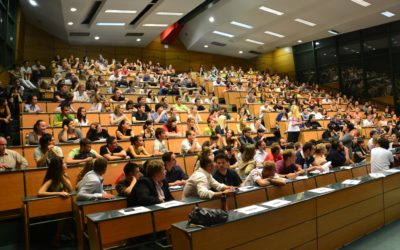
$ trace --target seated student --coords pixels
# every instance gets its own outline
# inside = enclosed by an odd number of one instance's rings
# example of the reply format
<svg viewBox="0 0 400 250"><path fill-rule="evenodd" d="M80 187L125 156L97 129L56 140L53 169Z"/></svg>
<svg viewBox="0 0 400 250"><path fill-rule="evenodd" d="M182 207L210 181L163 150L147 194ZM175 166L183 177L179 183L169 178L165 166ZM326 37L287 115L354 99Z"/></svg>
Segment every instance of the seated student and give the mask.
<svg viewBox="0 0 400 250"><path fill-rule="evenodd" d="M283 151L283 159L277 162L276 163L276 168L279 174L285 178L291 178L289 179L295 178L299 175L304 173L304 172L301 167L295 163L296 157L295 151L291 149L290 149Z"/></svg>
<svg viewBox="0 0 400 250"><path fill-rule="evenodd" d="M322 127L320 123L317 120L314 114L310 114L308 119L305 124L305 127L309 129L315 129L320 128Z"/></svg>
<svg viewBox="0 0 400 250"><path fill-rule="evenodd" d="M128 118L124 113L125 109L122 105L116 105L114 109L114 112L110 114L110 123L114 125L118 124L123 120L128 120L126 121L130 122Z"/></svg>
<svg viewBox="0 0 400 250"><path fill-rule="evenodd" d="M372 173L376 173L381 172L387 170L393 165L394 159L393 153L389 150L389 142L388 140L384 138L379 138L376 147L371 150L371 171Z"/></svg>
<svg viewBox="0 0 400 250"><path fill-rule="evenodd" d="M155 156L159 156L165 153L166 152L168 152L168 149L165 141L164 140L166 136L166 132L161 128L157 128L155 131L155 135L156 139L154 140L153 149L153 155Z"/></svg>
<svg viewBox="0 0 400 250"><path fill-rule="evenodd" d="M77 186L77 200L91 200L106 199L110 199L114 197L113 195L108 193L103 190L103 176L105 175L107 168L107 160L104 158L99 158L95 160L93 170L86 173L82 180Z"/></svg>
<svg viewBox="0 0 400 250"><path fill-rule="evenodd" d="M256 168L256 162L254 161L254 157L256 152L255 147L253 144L247 144L249 145L244 145L244 150L242 154L241 153L241 158L238 165L238 174L242 177L244 178L245 177L255 168Z"/></svg>
<svg viewBox="0 0 400 250"><path fill-rule="evenodd" d="M341 142L337 140L336 140L332 142L331 145L330 149L326 158L327 160L332 162L332 167L337 167L344 166L346 162L345 148Z"/></svg>
<svg viewBox="0 0 400 250"><path fill-rule="evenodd" d="M254 139L250 137L251 133L251 129L249 127L245 127L242 131L242 135L238 137L238 138L240 145L253 144L255 144Z"/></svg>
<svg viewBox="0 0 400 250"><path fill-rule="evenodd" d="M233 147L229 146L225 146L227 147L224 147L225 154L227 155L229 163L231 169L233 169L237 168L238 162L235 156L234 150Z"/></svg>
<svg viewBox="0 0 400 250"><path fill-rule="evenodd" d="M222 183L229 186L233 186L238 187L242 182L241 178L239 176L235 170L231 169L230 168L229 159L227 155L222 151L218 151L221 153L219 153L214 157L214 161L216 165L216 169L213 174L214 179L220 183Z"/></svg>
<svg viewBox="0 0 400 250"><path fill-rule="evenodd" d="M261 140L266 141L267 139L268 138L264 135L265 131L264 129L260 128L258 130L257 128L257 133L256 137L253 138L253 139L255 142L256 143Z"/></svg>
<svg viewBox="0 0 400 250"><path fill-rule="evenodd" d="M120 196L128 197L131 193L137 182L142 176L142 174L140 171L140 166L135 163L130 162L125 165L124 170L124 177L118 181L118 183L115 188Z"/></svg>
<svg viewBox="0 0 400 250"><path fill-rule="evenodd" d="M77 186L81 180L82 180L86 173L87 173L92 170L93 170L95 160L91 160L91 161L86 162L84 166L79 173L77 177L76 184L77 182Z"/></svg>
<svg viewBox="0 0 400 250"><path fill-rule="evenodd" d="M125 101L125 96L122 95L122 91L120 89L116 88L115 87L114 94L111 96L110 101L113 102L121 102Z"/></svg>
<svg viewBox="0 0 400 250"><path fill-rule="evenodd" d="M65 119L74 120L74 117L69 113L70 111L70 107L67 105L63 105L61 108L61 113L54 116L53 126L62 126L62 124Z"/></svg>
<svg viewBox="0 0 400 250"><path fill-rule="evenodd" d="M304 171L308 172L316 170L323 171L323 170L318 164L317 165L313 156L314 152L314 147L313 143L309 142L308 142L303 145L303 146L301 150L297 151L295 163L303 168Z"/></svg>
<svg viewBox="0 0 400 250"><path fill-rule="evenodd" d="M153 122L151 120L147 120L143 125L143 129L140 134L145 139L155 138Z"/></svg>
<svg viewBox="0 0 400 250"><path fill-rule="evenodd" d="M264 130L264 131L268 130L262 125L261 120L260 118L255 118L254 122L253 123L252 122L250 126L251 132L255 133L260 129Z"/></svg>
<svg viewBox="0 0 400 250"><path fill-rule="evenodd" d="M181 134L178 129L177 125L177 121L175 117L170 117L167 121L163 128L165 132L168 137L180 137L181 135Z"/></svg>
<svg viewBox="0 0 400 250"><path fill-rule="evenodd" d="M188 131L189 130L195 132L197 136L200 136L200 131L198 126L195 122L195 119L191 117L188 117L187 121L187 125L184 126L184 131Z"/></svg>
<svg viewBox="0 0 400 250"><path fill-rule="evenodd" d="M185 185L186 181L189 177L184 173L179 165L177 165L176 160L176 155L172 152L167 152L162 155L162 160L164 164L166 171L166 180L170 187L171 186L181 186Z"/></svg>
<svg viewBox="0 0 400 250"><path fill-rule="evenodd" d="M91 148L91 141L85 138L80 141L80 147L72 149L69 153L66 159L66 163L69 164L77 164L87 162L93 160L93 159L101 157L95 150Z"/></svg>
<svg viewBox="0 0 400 250"><path fill-rule="evenodd" d="M40 138L39 142L39 146L34 150L34 159L37 165L37 167L46 167L51 159L55 157L59 157L61 158L63 157L63 153L60 147L56 146L55 145L53 136L50 134L46 133Z"/></svg>
<svg viewBox="0 0 400 250"><path fill-rule="evenodd" d="M152 160L147 164L146 171L146 175L137 182L136 186L131 193L128 198L128 206L147 206L161 203L172 200L174 199L170 193L168 184L165 179L166 172L164 166L163 162L159 160Z"/></svg>
<svg viewBox="0 0 400 250"><path fill-rule="evenodd" d="M214 153L221 149L222 149L223 145L223 141L220 136L214 134L210 136L209 145L207 145L211 150ZM208 142L207 140L205 143ZM205 145L204 143L203 146Z"/></svg>
<svg viewBox="0 0 400 250"><path fill-rule="evenodd" d="M187 112L188 110L188 108L183 104L182 103L182 98L179 96L177 96L175 97L176 103L174 106L175 107L177 111Z"/></svg>
<svg viewBox="0 0 400 250"><path fill-rule="evenodd" d="M271 146L271 153L267 154L266 159L265 157L264 161L271 161L276 162L283 159L281 152L281 146L280 148L279 143L273 143Z"/></svg>
<svg viewBox="0 0 400 250"><path fill-rule="evenodd" d="M316 145L315 148L314 156L315 162L318 165L322 165L327 162L326 158L327 150L326 145L324 143L320 143Z"/></svg>
<svg viewBox="0 0 400 250"><path fill-rule="evenodd" d="M154 123L159 124L164 124L167 120L168 119L167 115L167 111L166 111L161 103L157 103L155 106L155 111L156 112L152 113L151 117L154 122Z"/></svg>
<svg viewBox="0 0 400 250"><path fill-rule="evenodd" d="M58 196L66 197L70 195L69 193L73 190L69 177L65 174L65 167L62 158L58 157L54 157L49 162L47 171L42 184L38 192L38 196L47 196L60 195Z"/></svg>
<svg viewBox="0 0 400 250"><path fill-rule="evenodd" d="M2 137L0 137L0 169L7 169L24 168L28 167L28 163L26 159L19 154L18 152L11 150L7 149L7 142L6 138Z"/></svg>
<svg viewBox="0 0 400 250"><path fill-rule="evenodd" d="M86 109L83 107L79 107L77 111L76 118L75 120L74 118L74 122L80 126L87 126L89 125L89 121L86 116Z"/></svg>
<svg viewBox="0 0 400 250"><path fill-rule="evenodd" d="M189 130L187 131L186 132L186 139L183 140L181 144L181 153L184 154L193 153L201 151L201 147L196 137L196 133L193 131Z"/></svg>
<svg viewBox="0 0 400 250"><path fill-rule="evenodd" d="M106 145L101 146L100 151L100 155L110 161L114 160L118 160L129 159L129 157L126 152L126 151L122 149L123 148L119 146L117 141L115 137L113 136L109 136L106 141Z"/></svg>
<svg viewBox="0 0 400 250"><path fill-rule="evenodd" d="M254 160L257 166L258 165L262 165L262 164L267 156L266 147L266 143L262 140L260 140L256 142L255 146L256 148L256 152L254 156Z"/></svg>
<svg viewBox="0 0 400 250"><path fill-rule="evenodd" d="M207 121L208 126L203 129L203 136L209 136L218 134L217 129L217 127L220 125L217 125L215 120L211 118L208 118Z"/></svg>
<svg viewBox="0 0 400 250"><path fill-rule="evenodd" d="M85 137L83 135L81 131L81 130L75 127L75 123L73 120L65 119L62 124L62 128L64 128L59 132L58 136L59 142L69 143L76 142L77 142Z"/></svg>
<svg viewBox="0 0 400 250"><path fill-rule="evenodd" d="M131 146L130 145L127 151L128 156L132 159L135 158L145 157L149 157L151 156L146 150L144 147L144 141L142 136L135 136L130 138Z"/></svg>
<svg viewBox="0 0 400 250"><path fill-rule="evenodd" d="M41 110L38 104L38 97L35 95L29 95L27 99L26 104L24 106L24 112L35 113L40 113L41 111Z"/></svg>
<svg viewBox="0 0 400 250"><path fill-rule="evenodd" d="M116 136L118 140L130 139L133 135L134 135L132 130L131 130L129 122L127 120L123 120L119 122L118 127L116 132Z"/></svg>
<svg viewBox="0 0 400 250"><path fill-rule="evenodd" d="M234 191L233 187L220 183L214 179L211 174L214 170L214 164L212 160L207 157L202 157L200 160L200 168L195 171L188 179L184 188L183 193L182 200L188 197L198 197L202 199L207 199L218 198L225 194L229 194Z"/></svg>
<svg viewBox="0 0 400 250"><path fill-rule="evenodd" d="M139 104L137 108L137 112L134 112L132 116L132 122L146 122L144 121L148 120L148 115L145 111L145 105L143 104Z"/></svg>
<svg viewBox="0 0 400 250"><path fill-rule="evenodd" d="M91 124L89 129L85 137L92 141L106 140L109 136L108 131L102 128L100 123L98 123L96 122Z"/></svg>
<svg viewBox="0 0 400 250"><path fill-rule="evenodd" d="M363 137L359 137L358 139L357 137L357 142L353 148L354 157L355 163L357 163L361 162L365 160L367 155L367 151L364 144L364 139Z"/></svg>
<svg viewBox="0 0 400 250"><path fill-rule="evenodd" d="M47 123L43 120L37 120L35 124L34 123L33 131L28 134L28 138L26 142L29 145L35 145L39 144L39 141L42 136L46 133L47 125Z"/></svg>
<svg viewBox="0 0 400 250"><path fill-rule="evenodd" d="M274 162L271 161L267 161L263 163L263 168L261 169L253 169L247 177L243 184L243 186L258 186L262 187L270 185L282 186L286 184L285 179L281 178L281 177L277 172L276 167Z"/></svg>

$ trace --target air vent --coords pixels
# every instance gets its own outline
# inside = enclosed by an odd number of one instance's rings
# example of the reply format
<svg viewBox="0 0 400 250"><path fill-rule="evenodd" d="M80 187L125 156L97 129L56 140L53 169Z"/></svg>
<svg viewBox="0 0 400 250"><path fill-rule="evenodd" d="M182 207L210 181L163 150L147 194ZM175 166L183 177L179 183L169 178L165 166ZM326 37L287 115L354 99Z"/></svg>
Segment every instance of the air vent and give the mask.
<svg viewBox="0 0 400 250"><path fill-rule="evenodd" d="M211 41L211 44L222 47L226 46L226 44L213 41L212 43Z"/></svg>
<svg viewBox="0 0 400 250"><path fill-rule="evenodd" d="M96 1L92 6L84 21L83 20L82 24L90 24L93 18L96 13L102 2L103 1Z"/></svg>
<svg viewBox="0 0 400 250"><path fill-rule="evenodd" d="M144 16L151 8L155 6L155 4L159 1L157 0L152 0L137 16L134 20L130 22L130 25L134 25L138 23L141 18L144 17Z"/></svg>
<svg viewBox="0 0 400 250"><path fill-rule="evenodd" d="M125 37L126 36L130 36L135 37L143 36L145 34L143 33L126 33Z"/></svg>
<svg viewBox="0 0 400 250"><path fill-rule="evenodd" d="M70 31L69 36L90 36L90 33L88 32L71 32Z"/></svg>
<svg viewBox="0 0 400 250"><path fill-rule="evenodd" d="M257 51L249 50L251 51L247 51L252 54L261 55L262 53Z"/></svg>

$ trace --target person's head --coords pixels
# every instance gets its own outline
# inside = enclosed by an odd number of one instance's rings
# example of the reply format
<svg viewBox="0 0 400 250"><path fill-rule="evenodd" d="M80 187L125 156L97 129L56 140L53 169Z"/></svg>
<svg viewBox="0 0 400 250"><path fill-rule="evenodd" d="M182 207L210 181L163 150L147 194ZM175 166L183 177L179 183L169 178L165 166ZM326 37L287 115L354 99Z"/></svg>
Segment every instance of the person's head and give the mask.
<svg viewBox="0 0 400 250"><path fill-rule="evenodd" d="M247 144L244 149L242 156L242 160L243 162L247 162L253 159L256 152L256 150L255 145L251 144Z"/></svg>
<svg viewBox="0 0 400 250"><path fill-rule="evenodd" d="M134 135L136 136L131 137L130 139L131 145L136 146L134 147L139 147L144 145L144 141L142 136Z"/></svg>
<svg viewBox="0 0 400 250"><path fill-rule="evenodd" d="M177 125L177 119L175 117L171 117L167 120L166 125L166 126L169 130L170 131L175 130Z"/></svg>
<svg viewBox="0 0 400 250"><path fill-rule="evenodd" d="M80 152L83 153L89 153L91 150L91 146L92 142L88 139L86 138L84 138L80 140Z"/></svg>
<svg viewBox="0 0 400 250"><path fill-rule="evenodd" d="M80 122L80 120L86 118L86 109L83 107L79 107L77 111L77 118Z"/></svg>
<svg viewBox="0 0 400 250"><path fill-rule="evenodd" d="M118 126L117 130L121 132L126 131L130 128L130 125L128 121L126 120L121 120L118 125Z"/></svg>
<svg viewBox="0 0 400 250"><path fill-rule="evenodd" d="M320 143L316 145L315 148L315 152L313 152L317 155L324 155L328 152L327 151L326 147L324 143Z"/></svg>
<svg viewBox="0 0 400 250"><path fill-rule="evenodd" d="M281 152L281 148L278 143L273 143L271 146L271 150L272 156L273 154L276 158Z"/></svg>
<svg viewBox="0 0 400 250"><path fill-rule="evenodd" d="M225 147L224 148L224 149L226 153L229 157L233 155L234 153L233 147L231 146L227 146Z"/></svg>
<svg viewBox="0 0 400 250"><path fill-rule="evenodd" d="M139 113L145 113L145 105L143 104L139 104L137 108Z"/></svg>
<svg viewBox="0 0 400 250"><path fill-rule="evenodd" d="M104 175L107 169L107 166L108 160L102 157L101 158L97 158L94 163L93 170L98 174L102 176L103 175Z"/></svg>
<svg viewBox="0 0 400 250"><path fill-rule="evenodd" d="M236 136L235 135L234 131L232 129L228 129L226 133L226 137L229 138Z"/></svg>
<svg viewBox="0 0 400 250"><path fill-rule="evenodd" d="M35 95L29 95L27 99L27 103L31 104L32 105L36 105L38 102L38 97Z"/></svg>
<svg viewBox="0 0 400 250"><path fill-rule="evenodd" d="M70 110L70 106L68 105L65 105L61 106L61 111L62 115L67 116L65 115L69 114Z"/></svg>
<svg viewBox="0 0 400 250"><path fill-rule="evenodd" d="M196 133L195 132L191 130L187 130L186 133L186 138L191 142L193 142L196 137Z"/></svg>
<svg viewBox="0 0 400 250"><path fill-rule="evenodd" d="M283 151L283 159L285 163L286 164L288 165L296 163L295 162L295 151L291 149L290 149Z"/></svg>
<svg viewBox="0 0 400 250"><path fill-rule="evenodd" d="M34 125L33 129L35 133L39 134L43 134L46 131L47 127L47 123L43 120L37 120L35 124Z"/></svg>
<svg viewBox="0 0 400 250"><path fill-rule="evenodd" d="M219 153L214 157L214 161L216 165L216 167L220 173L225 174L227 170L229 167L229 159L227 155L223 153Z"/></svg>
<svg viewBox="0 0 400 250"><path fill-rule="evenodd" d="M262 179L267 178L275 176L276 172L276 166L274 162L272 161L265 161L263 164L262 175Z"/></svg>
<svg viewBox="0 0 400 250"><path fill-rule="evenodd" d="M314 149L314 145L310 142L308 142L304 144L302 148L304 156L307 157L313 154L314 152L313 153Z"/></svg>
<svg viewBox="0 0 400 250"><path fill-rule="evenodd" d="M43 150L41 151L47 151L47 147L52 144L54 145L54 139L52 135L48 133L44 133L39 140L39 144L41 149Z"/></svg>
<svg viewBox="0 0 400 250"><path fill-rule="evenodd" d="M257 141L255 146L257 150L264 151L266 148L266 144L264 140L261 140Z"/></svg>
<svg viewBox="0 0 400 250"><path fill-rule="evenodd" d="M113 150L118 146L117 140L115 136L109 136L106 140L107 147L112 151Z"/></svg>
<svg viewBox="0 0 400 250"><path fill-rule="evenodd" d="M176 96L175 99L177 104L180 105L182 104L182 98L180 96Z"/></svg>
<svg viewBox="0 0 400 250"><path fill-rule="evenodd" d="M50 188L53 187L57 186L62 180L62 178L64 174L65 169L64 168L64 163L62 158L58 157L52 157L49 162L47 171L45 176L43 182L44 183L49 180L51 180Z"/></svg>
<svg viewBox="0 0 400 250"><path fill-rule="evenodd" d="M124 171L125 177L126 180L130 181L134 178L133 177L137 180L142 176L142 174L140 170L140 166L135 163L130 162L126 164L123 171Z"/></svg>
<svg viewBox="0 0 400 250"><path fill-rule="evenodd" d="M285 138L281 137L279 140L279 146L283 149L285 149L287 146L287 140Z"/></svg>
<svg viewBox="0 0 400 250"><path fill-rule="evenodd" d="M72 120L68 119L64 119L62 125L63 129L65 125L66 127L67 125L68 130L70 131L75 129L75 122Z"/></svg>
<svg viewBox="0 0 400 250"><path fill-rule="evenodd" d="M260 129L257 129L257 136L261 137L265 132L266 131L262 128L258 128Z"/></svg>
<svg viewBox="0 0 400 250"><path fill-rule="evenodd" d="M159 114L161 114L163 110L164 109L162 104L161 103L157 103L155 106L155 111Z"/></svg>
<svg viewBox="0 0 400 250"><path fill-rule="evenodd" d="M176 155L172 152L165 152L162 156L162 160L164 163L166 170L168 171L173 167L176 165Z"/></svg>
<svg viewBox="0 0 400 250"><path fill-rule="evenodd" d="M209 173L212 173L214 169L214 164L212 160L208 157L201 157L200 160L200 167L204 170Z"/></svg>
<svg viewBox="0 0 400 250"><path fill-rule="evenodd" d="M250 137L251 133L251 129L248 127L246 127L242 130L243 136L248 137Z"/></svg>
<svg viewBox="0 0 400 250"><path fill-rule="evenodd" d="M115 105L114 110L114 114L117 115L122 115L124 111L123 107L120 105Z"/></svg>
<svg viewBox="0 0 400 250"><path fill-rule="evenodd" d="M330 150L339 151L341 151L342 147L341 149L341 142L338 140L333 140L331 143Z"/></svg>
<svg viewBox="0 0 400 250"><path fill-rule="evenodd" d="M153 129L153 122L149 120L146 120L143 126L143 129L146 130L148 129L151 130Z"/></svg>
<svg viewBox="0 0 400 250"><path fill-rule="evenodd" d="M157 128L155 131L155 136L158 140L162 140L165 139L165 132L163 128Z"/></svg>
<svg viewBox="0 0 400 250"><path fill-rule="evenodd" d="M164 163L160 160L150 160L146 167L146 176L154 180L155 181L160 182L165 179L166 173L165 166L164 168Z"/></svg>
<svg viewBox="0 0 400 250"><path fill-rule="evenodd" d="M354 125L351 123L345 123L343 127L343 131L347 133L352 131L354 129Z"/></svg>
<svg viewBox="0 0 400 250"><path fill-rule="evenodd" d="M378 139L377 145L378 143L379 147L386 149L389 149L389 145L390 145L389 141L385 138L381 137L382 138Z"/></svg>

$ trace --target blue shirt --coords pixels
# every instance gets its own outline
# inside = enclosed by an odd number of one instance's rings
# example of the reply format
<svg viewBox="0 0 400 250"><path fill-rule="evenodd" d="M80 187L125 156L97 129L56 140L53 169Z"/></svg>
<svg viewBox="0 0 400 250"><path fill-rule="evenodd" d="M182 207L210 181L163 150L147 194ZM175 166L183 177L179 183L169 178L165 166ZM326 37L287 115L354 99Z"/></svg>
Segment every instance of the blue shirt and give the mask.
<svg viewBox="0 0 400 250"><path fill-rule="evenodd" d="M159 122L157 123L165 123L167 120L168 119L166 114L163 114ZM154 122L158 117L158 116L157 112L155 112L151 114L151 117Z"/></svg>

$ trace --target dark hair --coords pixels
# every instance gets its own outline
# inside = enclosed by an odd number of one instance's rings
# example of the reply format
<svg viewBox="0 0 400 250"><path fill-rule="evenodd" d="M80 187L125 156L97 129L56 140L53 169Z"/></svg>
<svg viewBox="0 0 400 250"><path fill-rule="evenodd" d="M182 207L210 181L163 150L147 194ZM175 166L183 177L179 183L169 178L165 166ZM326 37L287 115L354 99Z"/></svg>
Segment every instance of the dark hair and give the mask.
<svg viewBox="0 0 400 250"><path fill-rule="evenodd" d="M139 140L139 138L143 137L141 136L136 135L130 138L131 145L133 145L133 146L137 144Z"/></svg>
<svg viewBox="0 0 400 250"><path fill-rule="evenodd" d="M146 120L143 126L143 128L144 130L148 128L149 126L153 124L154 123L150 120Z"/></svg>
<svg viewBox="0 0 400 250"><path fill-rule="evenodd" d="M46 174L43 181L43 185L46 181L51 180L51 183L48 189L49 190L55 190L59 185L62 181L62 180L64 173L63 163L63 159L59 157L54 157L50 159L46 173Z"/></svg>
<svg viewBox="0 0 400 250"><path fill-rule="evenodd" d="M218 140L219 139L218 135L213 134L213 135L210 136L210 140Z"/></svg>
<svg viewBox="0 0 400 250"><path fill-rule="evenodd" d="M41 122L43 122L45 121L40 119L38 120L37 120L33 127L33 131L36 133L38 133L38 128Z"/></svg>
<svg viewBox="0 0 400 250"><path fill-rule="evenodd" d="M157 111L160 107L162 107L164 106L160 103L158 103L155 105L155 109L156 113Z"/></svg>
<svg viewBox="0 0 400 250"><path fill-rule="evenodd" d="M28 95L26 103L29 104L31 104L33 99L33 97L36 97L34 96L38 97L36 96L37 95L32 94Z"/></svg>
<svg viewBox="0 0 400 250"><path fill-rule="evenodd" d="M103 158L98 158L95 160L93 169L96 173L100 173L106 170L107 168L107 163L108 163L107 159L106 159L102 157Z"/></svg>
<svg viewBox="0 0 400 250"><path fill-rule="evenodd" d="M337 140L333 140L331 143L331 150L337 150L339 148L340 142Z"/></svg>
<svg viewBox="0 0 400 250"><path fill-rule="evenodd" d="M70 119L64 119L62 125L63 128L66 124L68 126L72 120Z"/></svg>
<svg viewBox="0 0 400 250"><path fill-rule="evenodd" d="M256 149L260 148L258 147L263 143L261 142L265 142L262 140L258 140L255 145Z"/></svg>
<svg viewBox="0 0 400 250"><path fill-rule="evenodd" d="M245 127L242 131L243 134L247 132L251 132L251 129L249 127Z"/></svg>
<svg viewBox="0 0 400 250"><path fill-rule="evenodd" d="M262 128L258 128L260 129L257 129L257 133L264 133L265 131L266 130Z"/></svg>
<svg viewBox="0 0 400 250"><path fill-rule="evenodd" d="M379 146L385 149L389 149L389 144L390 144L388 140L384 138L380 138L379 140L378 138L377 144L378 142Z"/></svg>
<svg viewBox="0 0 400 250"><path fill-rule="evenodd" d="M177 102L179 98L180 98L182 97L178 95L176 97L175 95L175 99Z"/></svg>
<svg viewBox="0 0 400 250"><path fill-rule="evenodd" d="M228 163L229 161L229 159L227 155L223 153L217 153L217 154L214 158L214 162L217 162L218 159L223 159L227 161Z"/></svg>
<svg viewBox="0 0 400 250"><path fill-rule="evenodd" d="M204 169L209 165L213 163L211 159L207 157L202 157L200 160L200 167Z"/></svg>
<svg viewBox="0 0 400 250"><path fill-rule="evenodd" d="M125 175L126 176L133 172L136 168L140 168L138 164L130 162L125 165L123 170Z"/></svg>
<svg viewBox="0 0 400 250"><path fill-rule="evenodd" d="M47 148L48 143L52 140L53 136L51 134L47 133L43 134L39 140L39 143L40 147L39 145L40 150L44 153Z"/></svg>
<svg viewBox="0 0 400 250"><path fill-rule="evenodd" d="M170 161L171 161L173 152L165 152L162 156L162 160L164 163Z"/></svg>
<svg viewBox="0 0 400 250"><path fill-rule="evenodd" d="M115 136L109 136L106 140L106 144L108 145L112 143L116 138Z"/></svg>
<svg viewBox="0 0 400 250"><path fill-rule="evenodd" d="M123 119L125 120L121 120L118 125L117 131L122 132L120 133L124 134L123 131L123 127L122 127L126 122L127 124L127 120Z"/></svg>
<svg viewBox="0 0 400 250"><path fill-rule="evenodd" d="M187 130L185 136L186 138L192 134L192 130Z"/></svg>
<svg viewBox="0 0 400 250"><path fill-rule="evenodd" d="M155 131L155 137L157 138L165 131L161 128L157 128Z"/></svg>
<svg viewBox="0 0 400 250"><path fill-rule="evenodd" d="M304 144L302 148L303 152L308 150L312 150L314 145L313 143L309 142L308 142Z"/></svg>
<svg viewBox="0 0 400 250"><path fill-rule="evenodd" d="M87 122L86 115L84 117L82 114L82 110L86 108L82 107L79 107L77 111L77 119L80 123L82 121Z"/></svg>
<svg viewBox="0 0 400 250"><path fill-rule="evenodd" d="M177 127L173 128L172 126L172 122L173 123L177 121L175 117L170 117L167 121L165 125L169 133L170 132L175 132L177 131Z"/></svg>
<svg viewBox="0 0 400 250"><path fill-rule="evenodd" d="M147 165L146 168L146 175L151 178L155 176L158 172L162 171L164 167L164 163L160 160L150 160Z"/></svg>
<svg viewBox="0 0 400 250"><path fill-rule="evenodd" d="M89 139L85 138L84 138L80 140L80 147L84 147L85 146L93 144L92 143Z"/></svg>

